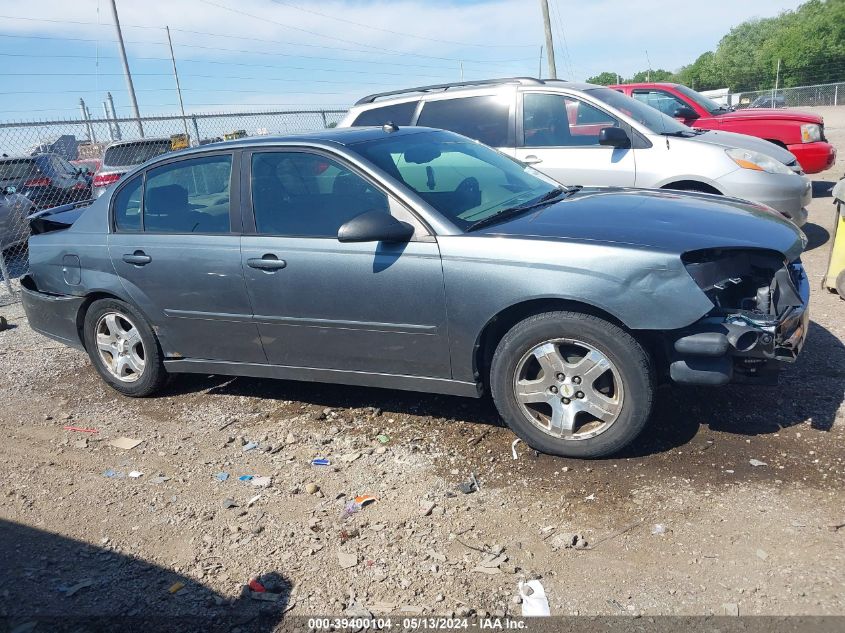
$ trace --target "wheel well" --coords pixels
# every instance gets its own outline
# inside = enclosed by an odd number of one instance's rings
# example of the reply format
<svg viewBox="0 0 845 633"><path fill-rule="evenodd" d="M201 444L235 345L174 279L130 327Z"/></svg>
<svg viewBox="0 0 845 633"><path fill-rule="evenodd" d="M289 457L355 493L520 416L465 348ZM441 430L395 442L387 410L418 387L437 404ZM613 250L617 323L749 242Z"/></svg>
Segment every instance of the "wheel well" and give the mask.
<svg viewBox="0 0 845 633"><path fill-rule="evenodd" d="M708 184L692 180L681 180L664 185L660 188L664 189L668 189L686 191L694 191L722 195L722 192Z"/></svg>
<svg viewBox="0 0 845 633"><path fill-rule="evenodd" d="M503 337L515 324L533 315L553 311L569 311L589 314L606 320L630 332L626 325L609 313L592 305L572 300L544 298L526 301L506 308L498 313L487 322L476 342L474 358L474 371L476 379L481 380L487 385L489 380L489 370L495 350Z"/></svg>
<svg viewBox="0 0 845 633"><path fill-rule="evenodd" d="M109 299L122 300L119 296L105 292L95 292L86 296L85 300L78 310L76 318L76 327L80 342L84 343L84 323L87 311L91 304L100 299Z"/></svg>
<svg viewBox="0 0 845 633"><path fill-rule="evenodd" d="M787 148L786 144L779 140L773 139L764 139L769 142L779 146L783 148L783 149L787 149Z"/></svg>

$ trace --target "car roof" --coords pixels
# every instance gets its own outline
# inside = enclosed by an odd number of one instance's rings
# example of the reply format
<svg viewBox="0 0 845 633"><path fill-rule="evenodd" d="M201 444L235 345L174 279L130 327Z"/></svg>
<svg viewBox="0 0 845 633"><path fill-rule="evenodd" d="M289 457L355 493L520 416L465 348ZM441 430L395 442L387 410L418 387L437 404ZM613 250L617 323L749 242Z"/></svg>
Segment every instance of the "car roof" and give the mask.
<svg viewBox="0 0 845 633"><path fill-rule="evenodd" d="M149 138L145 138L126 140L114 141L109 144L106 149L112 148L113 147L131 144L138 144L154 142L166 142L170 143L171 139L168 137L151 137Z"/></svg>
<svg viewBox="0 0 845 633"><path fill-rule="evenodd" d="M615 88L619 88L628 87L632 88L651 87L659 86L670 87L676 87L681 84L670 82L633 82L631 83L616 84L607 87Z"/></svg>

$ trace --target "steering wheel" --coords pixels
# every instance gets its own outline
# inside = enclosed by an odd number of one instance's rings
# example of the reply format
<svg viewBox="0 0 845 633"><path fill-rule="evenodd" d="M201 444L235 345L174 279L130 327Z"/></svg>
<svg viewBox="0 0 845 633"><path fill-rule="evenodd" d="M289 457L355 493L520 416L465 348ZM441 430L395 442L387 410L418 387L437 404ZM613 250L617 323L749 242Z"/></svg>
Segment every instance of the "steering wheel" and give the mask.
<svg viewBox="0 0 845 633"><path fill-rule="evenodd" d="M481 199L480 186L478 180L474 177L467 177L459 184L455 191L462 201L466 201L466 209L467 209L480 205Z"/></svg>

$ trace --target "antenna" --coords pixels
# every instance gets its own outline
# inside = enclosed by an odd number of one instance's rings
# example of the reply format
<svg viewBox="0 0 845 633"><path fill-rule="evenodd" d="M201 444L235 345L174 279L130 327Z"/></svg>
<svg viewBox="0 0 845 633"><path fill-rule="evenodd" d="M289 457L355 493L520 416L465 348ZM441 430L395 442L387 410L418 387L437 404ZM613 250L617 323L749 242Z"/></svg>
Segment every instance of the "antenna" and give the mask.
<svg viewBox="0 0 845 633"><path fill-rule="evenodd" d="M647 59L648 65L647 78L647 82L650 82L650 76L652 68L650 60L647 49L646 51L645 49L645 54Z"/></svg>

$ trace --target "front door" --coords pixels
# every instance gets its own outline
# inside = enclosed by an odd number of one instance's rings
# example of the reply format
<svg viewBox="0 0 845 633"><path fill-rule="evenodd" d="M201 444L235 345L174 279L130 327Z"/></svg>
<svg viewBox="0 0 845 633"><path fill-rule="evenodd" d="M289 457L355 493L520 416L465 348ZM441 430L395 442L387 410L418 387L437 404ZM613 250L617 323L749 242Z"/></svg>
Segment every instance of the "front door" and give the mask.
<svg viewBox="0 0 845 633"><path fill-rule="evenodd" d="M242 243L243 268L257 323L270 364L346 371L449 378L450 370L443 278L438 245L418 222L413 240L402 244L366 243L342 243L337 240L338 228L348 220L366 211L379 210L415 223L409 212L345 163L322 154L296 150L255 151L250 158L250 200L245 209L245 234Z"/></svg>
<svg viewBox="0 0 845 633"><path fill-rule="evenodd" d="M253 322L241 266L240 236L232 230L231 220L232 192L233 154L218 153L212 155L175 160L137 175L116 193L113 203L114 232L109 236L109 251L114 266L127 292L154 325L166 354L171 357L259 363L266 362L256 327Z"/></svg>
<svg viewBox="0 0 845 633"><path fill-rule="evenodd" d="M521 142L515 150L515 157L566 185L603 186L634 186L636 179L635 150L631 148L617 148L599 145L599 131L605 127L625 127L619 120L593 105L573 97L550 93L524 92L522 96L522 124L518 132Z"/></svg>

